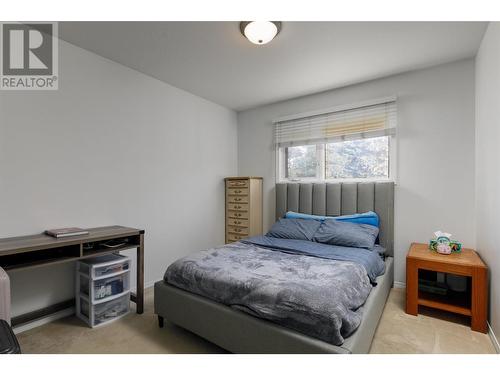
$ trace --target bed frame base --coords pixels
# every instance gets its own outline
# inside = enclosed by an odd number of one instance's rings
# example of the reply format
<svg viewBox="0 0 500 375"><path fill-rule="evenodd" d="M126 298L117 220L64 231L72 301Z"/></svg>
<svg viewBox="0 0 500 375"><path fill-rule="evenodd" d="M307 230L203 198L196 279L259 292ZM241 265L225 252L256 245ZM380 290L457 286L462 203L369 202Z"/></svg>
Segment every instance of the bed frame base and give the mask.
<svg viewBox="0 0 500 375"><path fill-rule="evenodd" d="M257 318L195 294L187 292L161 281L155 283L154 310L158 317L159 326L162 327L164 318L170 322L184 328L233 353L252 354L281 354L285 353L296 354L331 353L339 354L368 353L369 349L393 282L393 258L386 258L386 273L377 279L377 285L370 294L364 306L363 319L360 325L354 334L347 338L342 346L336 346L283 327L273 323Z"/></svg>

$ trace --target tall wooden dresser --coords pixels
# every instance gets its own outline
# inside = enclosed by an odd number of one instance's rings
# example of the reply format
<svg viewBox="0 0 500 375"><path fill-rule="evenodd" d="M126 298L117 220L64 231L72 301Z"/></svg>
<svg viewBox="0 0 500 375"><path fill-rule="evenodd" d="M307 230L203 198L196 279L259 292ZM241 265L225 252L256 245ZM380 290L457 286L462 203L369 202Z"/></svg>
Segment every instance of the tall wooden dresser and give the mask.
<svg viewBox="0 0 500 375"><path fill-rule="evenodd" d="M227 177L225 180L226 204L226 243L234 242L243 238L262 234L263 225L262 210L262 177Z"/></svg>

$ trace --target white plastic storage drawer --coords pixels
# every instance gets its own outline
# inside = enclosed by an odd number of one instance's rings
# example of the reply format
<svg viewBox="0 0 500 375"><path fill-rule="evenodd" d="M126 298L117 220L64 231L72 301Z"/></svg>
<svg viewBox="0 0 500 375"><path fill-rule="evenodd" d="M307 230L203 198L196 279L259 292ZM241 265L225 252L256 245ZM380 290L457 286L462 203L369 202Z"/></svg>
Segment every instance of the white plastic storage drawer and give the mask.
<svg viewBox="0 0 500 375"><path fill-rule="evenodd" d="M128 292L121 297L116 298L110 301L97 304L94 305L90 303L85 298L80 297L80 317L85 319L92 328L107 323L109 323L127 314L130 310L130 293Z"/></svg>
<svg viewBox="0 0 500 375"><path fill-rule="evenodd" d="M88 259L77 262L76 285L76 300L77 316L86 322L89 326L94 327L115 320L129 312L130 288L130 258L117 254L112 254Z"/></svg>
<svg viewBox="0 0 500 375"><path fill-rule="evenodd" d="M91 298L92 295L92 302L97 303L103 300L108 300L116 296L129 291L130 287L130 274L128 270L126 272L113 276L96 280L92 280L82 273L79 274L80 282L80 292L84 297Z"/></svg>
<svg viewBox="0 0 500 375"><path fill-rule="evenodd" d="M90 278L94 279L104 278L113 275L119 274L124 272L130 270L130 258L117 254L111 254L109 255L101 256L92 258L78 262L78 271L82 273L87 274Z"/></svg>

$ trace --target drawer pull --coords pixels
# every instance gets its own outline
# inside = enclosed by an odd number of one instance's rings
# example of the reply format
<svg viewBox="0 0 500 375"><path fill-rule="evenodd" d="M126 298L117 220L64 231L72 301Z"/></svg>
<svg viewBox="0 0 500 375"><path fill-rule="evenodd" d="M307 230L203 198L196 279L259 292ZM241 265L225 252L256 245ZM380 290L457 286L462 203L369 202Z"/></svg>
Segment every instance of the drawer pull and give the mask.
<svg viewBox="0 0 500 375"><path fill-rule="evenodd" d="M242 200L241 198L233 198L235 199L233 200L238 202Z"/></svg>
<svg viewBox="0 0 500 375"><path fill-rule="evenodd" d="M241 193L241 190L235 190L236 195L237 194Z"/></svg>
<svg viewBox="0 0 500 375"><path fill-rule="evenodd" d="M241 206L237 205L239 206L235 206L236 209L241 209Z"/></svg>
<svg viewBox="0 0 500 375"><path fill-rule="evenodd" d="M241 229L235 228L234 227L234 231L237 232L241 232Z"/></svg>
<svg viewBox="0 0 500 375"><path fill-rule="evenodd" d="M234 215L238 217L242 216L241 215L240 213L235 213Z"/></svg>
<svg viewBox="0 0 500 375"><path fill-rule="evenodd" d="M236 225L241 224L241 221L237 220L234 221L234 222Z"/></svg>

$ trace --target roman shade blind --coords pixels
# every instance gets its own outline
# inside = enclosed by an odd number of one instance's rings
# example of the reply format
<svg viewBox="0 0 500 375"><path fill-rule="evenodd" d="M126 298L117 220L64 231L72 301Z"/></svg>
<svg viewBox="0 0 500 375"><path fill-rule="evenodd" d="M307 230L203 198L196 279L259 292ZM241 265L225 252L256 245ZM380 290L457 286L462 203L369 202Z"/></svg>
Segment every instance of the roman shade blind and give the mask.
<svg viewBox="0 0 500 375"><path fill-rule="evenodd" d="M397 116L395 99L385 101L346 109L335 110L323 113L304 116L275 121L275 143L280 147L284 147L311 144L328 143L354 139L375 137L395 134L396 128L396 120Z"/></svg>

